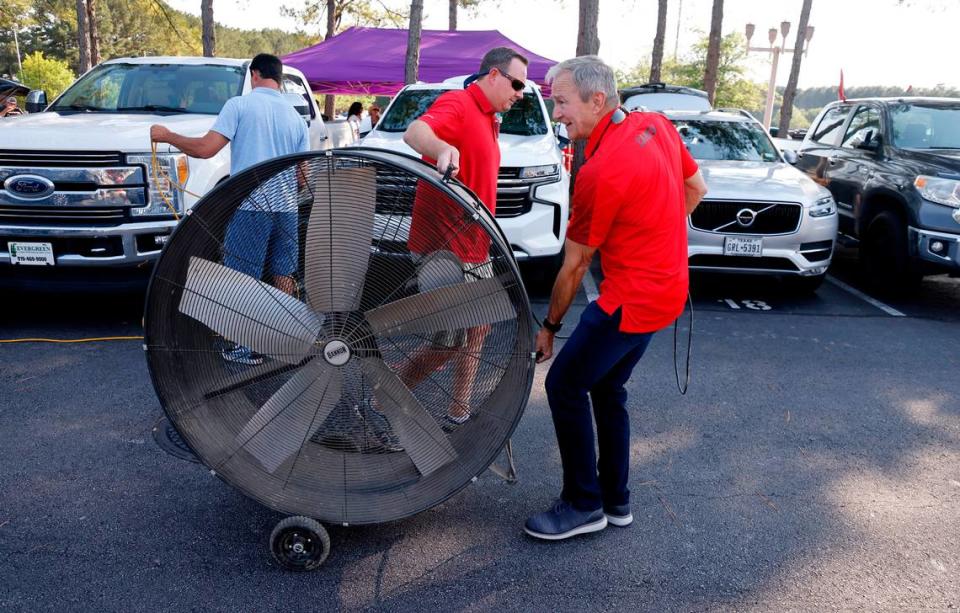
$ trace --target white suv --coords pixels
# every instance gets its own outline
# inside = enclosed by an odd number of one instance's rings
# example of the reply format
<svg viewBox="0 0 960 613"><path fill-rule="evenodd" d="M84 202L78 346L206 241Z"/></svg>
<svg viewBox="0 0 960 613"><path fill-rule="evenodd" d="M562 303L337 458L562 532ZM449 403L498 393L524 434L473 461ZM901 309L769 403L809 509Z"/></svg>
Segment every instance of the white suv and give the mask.
<svg viewBox="0 0 960 613"><path fill-rule="evenodd" d="M523 98L502 116L499 141L501 160L498 182L496 217L508 240L518 261L534 259L549 261L552 267L558 266L567 228L569 201L569 176L563 165L562 152L552 129L547 110L538 87L528 82ZM439 84L418 83L406 86L396 95L373 130L360 141L360 145L418 155L401 140L408 125L426 111L443 92L463 88L464 77L456 77Z"/></svg>

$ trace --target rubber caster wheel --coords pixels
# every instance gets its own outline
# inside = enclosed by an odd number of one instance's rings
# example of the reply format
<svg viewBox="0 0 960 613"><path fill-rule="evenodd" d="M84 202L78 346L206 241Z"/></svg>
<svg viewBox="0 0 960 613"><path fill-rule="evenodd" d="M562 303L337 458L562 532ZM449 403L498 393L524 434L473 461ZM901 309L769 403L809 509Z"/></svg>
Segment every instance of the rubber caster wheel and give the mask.
<svg viewBox="0 0 960 613"><path fill-rule="evenodd" d="M295 571L310 571L315 570L323 564L330 552L330 539L327 532L320 523L310 518L302 516L291 516L278 523L273 530L270 537L271 551L274 558L284 569Z"/></svg>

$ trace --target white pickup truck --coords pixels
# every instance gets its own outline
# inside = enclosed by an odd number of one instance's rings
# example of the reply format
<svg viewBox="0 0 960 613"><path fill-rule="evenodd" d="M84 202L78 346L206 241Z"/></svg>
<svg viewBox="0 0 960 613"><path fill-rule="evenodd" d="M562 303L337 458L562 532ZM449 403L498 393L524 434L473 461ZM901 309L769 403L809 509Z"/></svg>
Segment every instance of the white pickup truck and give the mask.
<svg viewBox="0 0 960 613"><path fill-rule="evenodd" d="M141 57L109 60L90 70L47 107L46 94L37 90L28 95L28 115L0 122L0 281L12 281L13 285L63 282L87 277L95 281L125 271L138 270L145 276L177 222L160 190L181 215L199 199L170 185L152 166L149 126L158 123L187 136L203 136L211 127L227 99L251 91L248 62L237 58ZM192 159L163 143L158 149L158 164L190 192L202 196L229 174L229 146L210 159ZM311 148L328 148L327 132L303 73L285 65L282 85L285 93L309 125Z"/></svg>
<svg viewBox="0 0 960 613"><path fill-rule="evenodd" d="M553 131L545 103L537 85L529 82L524 91L524 97L502 116L499 139L501 155L495 215L519 262L529 261L548 277L550 284L560 263L569 214L569 177L563 163L563 154ZM420 116L445 90L462 89L465 77L460 76L436 84L416 83L404 87L391 102L378 123L360 142L361 146L380 148L416 155L402 140L403 134L409 124Z"/></svg>

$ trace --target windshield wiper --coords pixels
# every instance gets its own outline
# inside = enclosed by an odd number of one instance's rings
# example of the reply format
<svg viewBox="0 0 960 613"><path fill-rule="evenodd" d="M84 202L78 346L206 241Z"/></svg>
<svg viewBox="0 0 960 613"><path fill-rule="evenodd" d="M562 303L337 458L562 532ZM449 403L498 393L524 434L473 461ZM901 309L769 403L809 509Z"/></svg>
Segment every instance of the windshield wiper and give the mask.
<svg viewBox="0 0 960 613"><path fill-rule="evenodd" d="M66 110L77 111L107 111L111 109L109 109L83 104L72 104L64 106L58 106L49 110L56 111Z"/></svg>
<svg viewBox="0 0 960 613"><path fill-rule="evenodd" d="M186 108L152 104L148 105L125 107L118 107L117 112L136 111L166 112L179 113L185 113L189 111Z"/></svg>

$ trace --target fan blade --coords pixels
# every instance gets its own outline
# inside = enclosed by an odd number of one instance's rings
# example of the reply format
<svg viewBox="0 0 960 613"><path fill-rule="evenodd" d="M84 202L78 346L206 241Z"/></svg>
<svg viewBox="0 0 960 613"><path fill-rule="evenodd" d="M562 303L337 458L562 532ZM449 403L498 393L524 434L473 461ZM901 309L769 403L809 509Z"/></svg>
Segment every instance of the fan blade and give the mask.
<svg viewBox="0 0 960 613"><path fill-rule="evenodd" d="M369 262L376 201L376 170L372 168L334 168L319 176L309 185L314 197L308 225L305 246L305 283L308 303L316 312L352 311L358 308Z"/></svg>
<svg viewBox="0 0 960 613"><path fill-rule="evenodd" d="M242 273L202 258L190 257L184 291L179 306L180 312L202 323L229 340L286 363L298 364L310 353L321 329L321 322L308 306L282 291Z"/></svg>
<svg viewBox="0 0 960 613"><path fill-rule="evenodd" d="M457 454L443 431L417 399L400 379L379 359L367 358L361 360L361 366L364 373L373 383L373 393L379 404L380 410L385 416L396 433L399 440L420 473L426 476L457 458Z"/></svg>
<svg viewBox="0 0 960 613"><path fill-rule="evenodd" d="M407 297L365 312L366 318L374 333L389 336L417 333L429 333L473 327L516 318L516 311L505 288L497 277L443 287Z"/></svg>
<svg viewBox="0 0 960 613"><path fill-rule="evenodd" d="M297 372L278 390L268 400L250 419L236 438L239 447L245 448L272 474L289 457L299 449L309 437L312 429L320 426L341 398L342 376L340 369L325 367L320 360L313 360Z"/></svg>

